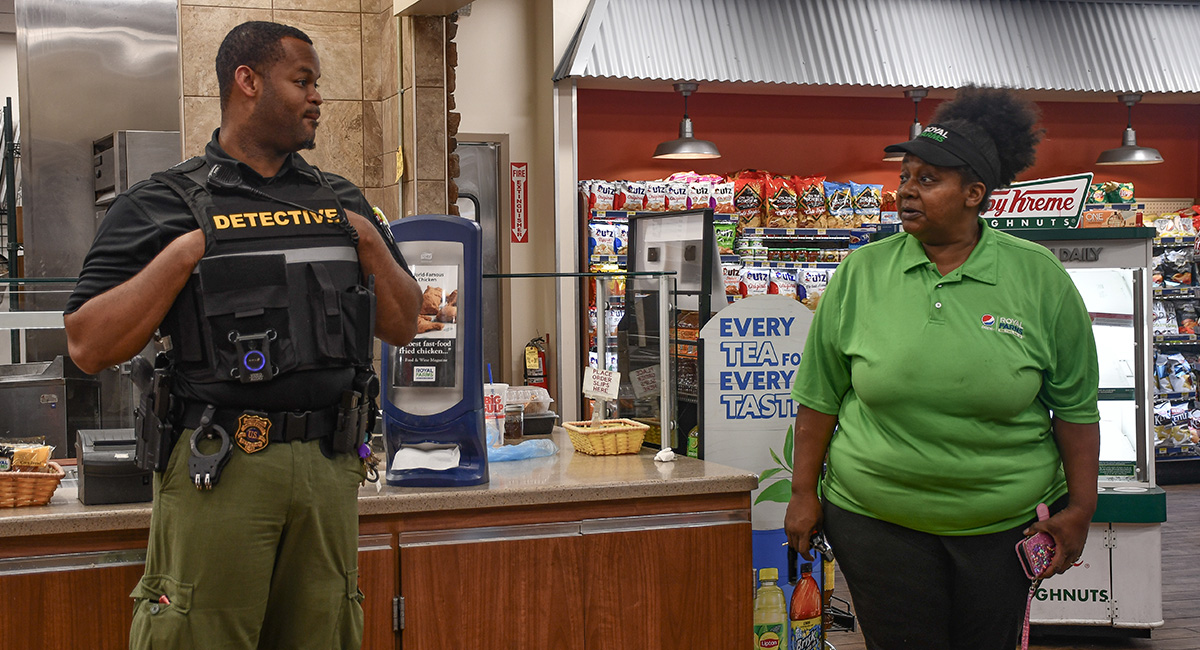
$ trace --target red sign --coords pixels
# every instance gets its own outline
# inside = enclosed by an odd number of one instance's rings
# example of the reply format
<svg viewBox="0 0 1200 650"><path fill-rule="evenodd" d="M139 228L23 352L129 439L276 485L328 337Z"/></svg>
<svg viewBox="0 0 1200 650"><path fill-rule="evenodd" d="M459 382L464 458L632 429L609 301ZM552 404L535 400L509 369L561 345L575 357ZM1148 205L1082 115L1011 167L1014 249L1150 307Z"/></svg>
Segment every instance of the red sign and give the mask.
<svg viewBox="0 0 1200 650"><path fill-rule="evenodd" d="M511 169L510 191L511 203L511 243L528 243L527 212L527 199L528 163L514 163L510 163Z"/></svg>

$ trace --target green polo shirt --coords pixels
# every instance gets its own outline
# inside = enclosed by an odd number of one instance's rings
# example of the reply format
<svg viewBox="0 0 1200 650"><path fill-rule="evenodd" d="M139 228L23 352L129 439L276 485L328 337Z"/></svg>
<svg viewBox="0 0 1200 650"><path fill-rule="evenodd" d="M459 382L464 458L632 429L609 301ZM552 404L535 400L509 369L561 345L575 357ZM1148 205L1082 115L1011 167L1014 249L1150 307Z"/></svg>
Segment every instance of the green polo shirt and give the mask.
<svg viewBox="0 0 1200 650"><path fill-rule="evenodd" d="M903 233L860 248L839 265L819 303L792 390L793 399L814 410L839 416L839 427L830 444L824 494L833 504L859 514L939 535L971 535L1003 531L1030 519L1038 502L1050 503L1066 493L1065 479L1051 429L1051 414L1073 423L1097 423L1098 363L1089 315L1080 295L1059 260L1044 247L992 229L982 222L982 237L966 262L943 278L915 238Z"/></svg>

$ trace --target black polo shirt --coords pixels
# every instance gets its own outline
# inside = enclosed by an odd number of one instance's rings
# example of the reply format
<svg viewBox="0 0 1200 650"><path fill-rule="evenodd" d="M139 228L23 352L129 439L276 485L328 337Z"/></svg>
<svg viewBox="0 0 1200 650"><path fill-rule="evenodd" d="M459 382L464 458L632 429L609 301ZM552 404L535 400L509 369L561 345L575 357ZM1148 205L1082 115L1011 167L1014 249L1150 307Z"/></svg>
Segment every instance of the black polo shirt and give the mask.
<svg viewBox="0 0 1200 650"><path fill-rule="evenodd" d="M137 184L117 197L102 220L91 248L85 258L78 282L67 303L66 313L74 312L90 299L126 281L138 273L174 239L199 227L189 207L163 183L151 179ZM337 404L343 390L351 386L354 369L293 371L262 384L240 384L233 381L199 385L177 380L173 393L188 399L233 408L247 408L271 411L317 409ZM344 208L372 218L371 206L358 188L341 176L316 170L297 153L290 154L275 177L264 178L247 165L232 158L219 146L217 130L203 154L210 164L234 165L248 185L269 192L274 188L320 184L319 173L325 176ZM398 262L408 271L397 251Z"/></svg>

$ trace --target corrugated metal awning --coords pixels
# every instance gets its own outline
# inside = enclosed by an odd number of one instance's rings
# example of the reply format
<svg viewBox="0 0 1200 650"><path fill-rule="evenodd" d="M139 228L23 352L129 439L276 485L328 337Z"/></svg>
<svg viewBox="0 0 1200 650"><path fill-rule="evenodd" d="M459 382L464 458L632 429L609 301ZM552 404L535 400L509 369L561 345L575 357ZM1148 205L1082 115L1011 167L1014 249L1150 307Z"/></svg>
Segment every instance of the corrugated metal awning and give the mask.
<svg viewBox="0 0 1200 650"><path fill-rule="evenodd" d="M1200 56L1194 55L1195 39L1200 32L1200 2L1016 0L594 0L555 74L556 81L566 77L811 85L954 88L970 83L1034 90L1095 92L1200 93Z"/></svg>

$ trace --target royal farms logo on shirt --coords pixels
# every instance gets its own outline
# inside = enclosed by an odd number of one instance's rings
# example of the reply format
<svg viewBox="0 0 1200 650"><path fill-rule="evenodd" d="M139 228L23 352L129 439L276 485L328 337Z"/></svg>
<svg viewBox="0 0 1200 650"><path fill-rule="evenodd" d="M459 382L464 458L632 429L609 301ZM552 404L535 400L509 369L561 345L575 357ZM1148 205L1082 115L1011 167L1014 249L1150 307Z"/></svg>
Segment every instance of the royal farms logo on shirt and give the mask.
<svg viewBox="0 0 1200 650"><path fill-rule="evenodd" d="M1003 317L997 317L991 314L983 314L980 320L982 329L997 331L1010 334L1019 338L1024 338L1023 326L1021 322L1015 318Z"/></svg>

